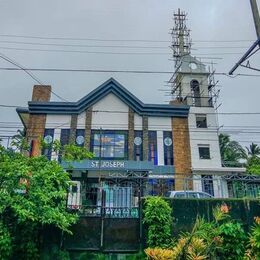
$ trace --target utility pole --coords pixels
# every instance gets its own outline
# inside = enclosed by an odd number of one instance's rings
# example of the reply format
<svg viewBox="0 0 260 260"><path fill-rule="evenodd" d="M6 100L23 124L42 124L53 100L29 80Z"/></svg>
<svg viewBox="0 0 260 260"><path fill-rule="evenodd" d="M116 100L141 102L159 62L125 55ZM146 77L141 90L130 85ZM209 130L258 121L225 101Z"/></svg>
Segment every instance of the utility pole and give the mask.
<svg viewBox="0 0 260 260"><path fill-rule="evenodd" d="M257 4L256 0L250 0L251 7L253 15L254 22L255 26L256 34L257 34L257 38L259 38L260 36L260 18ZM259 45L260 47L260 44Z"/></svg>

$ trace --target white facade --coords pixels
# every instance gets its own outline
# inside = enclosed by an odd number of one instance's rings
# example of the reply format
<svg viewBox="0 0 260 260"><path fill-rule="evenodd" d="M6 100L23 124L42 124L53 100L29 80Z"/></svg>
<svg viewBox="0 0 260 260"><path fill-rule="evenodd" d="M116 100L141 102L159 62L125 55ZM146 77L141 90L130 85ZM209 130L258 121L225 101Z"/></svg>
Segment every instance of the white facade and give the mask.
<svg viewBox="0 0 260 260"><path fill-rule="evenodd" d="M191 156L192 162L192 168L196 168L201 167L210 168L221 167L221 161L219 145L218 134L218 127L214 108L210 107L191 107L188 120L189 124L190 138ZM207 128L198 128L196 125L196 116L201 114L206 115L207 121ZM210 154L210 159L201 159L199 155L199 149L198 151L199 146L204 146L202 145L209 146Z"/></svg>
<svg viewBox="0 0 260 260"><path fill-rule="evenodd" d="M128 130L128 115L129 107L116 96L115 95L111 93L106 96L102 99L93 105L92 120L92 129L98 129L103 128L101 129L116 130L114 129L123 130Z"/></svg>

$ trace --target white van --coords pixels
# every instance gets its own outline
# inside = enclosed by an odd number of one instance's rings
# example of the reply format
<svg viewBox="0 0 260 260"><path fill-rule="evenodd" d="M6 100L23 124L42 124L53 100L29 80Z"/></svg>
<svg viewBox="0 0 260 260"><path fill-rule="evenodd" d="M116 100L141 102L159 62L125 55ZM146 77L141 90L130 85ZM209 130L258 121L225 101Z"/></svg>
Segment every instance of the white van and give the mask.
<svg viewBox="0 0 260 260"><path fill-rule="evenodd" d="M166 195L166 197L173 198L214 198L213 196L205 192L193 191L187 191L182 190L178 191L168 191Z"/></svg>

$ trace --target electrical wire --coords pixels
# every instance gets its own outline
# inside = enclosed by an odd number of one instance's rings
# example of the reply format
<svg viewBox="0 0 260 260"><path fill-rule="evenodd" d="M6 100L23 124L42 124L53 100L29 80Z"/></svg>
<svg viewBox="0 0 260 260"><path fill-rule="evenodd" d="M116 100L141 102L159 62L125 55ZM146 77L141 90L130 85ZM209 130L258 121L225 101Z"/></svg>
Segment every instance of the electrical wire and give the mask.
<svg viewBox="0 0 260 260"><path fill-rule="evenodd" d="M108 73L123 73L142 74L171 74L174 72L170 71L161 71L141 70L115 70L95 69L74 69L54 68L27 68L24 70L29 71L33 71L52 72L79 72ZM260 75L258 74L252 74L239 73L234 75L236 76L255 77L260 77ZM0 67L0 70L12 71L16 71L23 70L19 68L5 67ZM215 75L221 75L231 77L225 72L214 72Z"/></svg>
<svg viewBox="0 0 260 260"><path fill-rule="evenodd" d="M157 43L164 42L169 42L169 40L162 40L142 39L111 39L93 38L73 37L51 37L35 35L25 35L7 34L0 34L0 37L19 38L23 38L47 40L64 40L83 41L100 41L117 42L117 41L124 42L159 42ZM229 43L238 42L252 42L256 39L238 39L236 40L195 40L192 42L208 42L206 43L213 42L231 42Z"/></svg>
<svg viewBox="0 0 260 260"><path fill-rule="evenodd" d="M33 48L35 49L29 48L24 48L8 47L0 46L0 49L11 50L26 51L30 51L49 52L53 52L72 53L78 53L97 54L104 54L127 55L168 55L172 54L169 52L171 51L163 53L157 52L118 52L98 51L93 51L75 50L55 49L45 49ZM201 56L207 55L205 56L212 55L241 55L245 53L241 52L223 52L221 53L205 53L195 54Z"/></svg>
<svg viewBox="0 0 260 260"><path fill-rule="evenodd" d="M36 76L27 69L25 68L21 65L15 61L11 59L5 55L1 53L0 52L0 57L6 61L18 67L20 71L21 70L23 71L27 74L34 80L39 84L42 85L44 85ZM54 91L50 90L51 93L63 101L70 102L66 100L56 93Z"/></svg>

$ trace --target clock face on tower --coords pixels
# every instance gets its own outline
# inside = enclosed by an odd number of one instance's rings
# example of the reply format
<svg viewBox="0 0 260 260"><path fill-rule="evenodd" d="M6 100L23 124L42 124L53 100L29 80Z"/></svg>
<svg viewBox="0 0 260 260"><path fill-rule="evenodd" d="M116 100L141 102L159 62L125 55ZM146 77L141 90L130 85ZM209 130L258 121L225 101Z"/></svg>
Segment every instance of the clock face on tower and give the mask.
<svg viewBox="0 0 260 260"><path fill-rule="evenodd" d="M191 62L190 64L189 62L189 67L193 70L197 69L197 64L195 62Z"/></svg>

